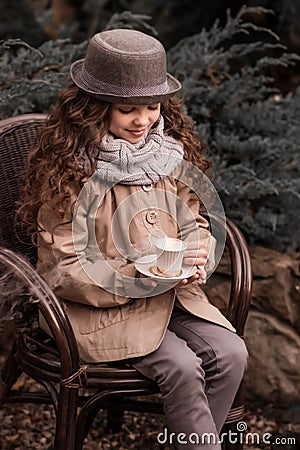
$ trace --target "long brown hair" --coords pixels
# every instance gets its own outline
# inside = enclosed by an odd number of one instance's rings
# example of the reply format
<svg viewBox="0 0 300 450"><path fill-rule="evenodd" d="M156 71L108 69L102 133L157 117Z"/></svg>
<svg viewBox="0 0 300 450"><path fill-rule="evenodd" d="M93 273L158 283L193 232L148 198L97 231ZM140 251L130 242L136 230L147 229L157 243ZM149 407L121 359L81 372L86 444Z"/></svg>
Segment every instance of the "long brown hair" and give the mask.
<svg viewBox="0 0 300 450"><path fill-rule="evenodd" d="M76 183L79 189L83 186L84 180L92 175L96 168L96 162L99 151L99 145L109 126L109 112L110 104L86 94L73 84L63 90L59 97L58 102L40 133L37 145L29 152L28 163L18 209L18 216L23 223L27 225L31 233L38 231L38 213L41 206L47 203L58 214L63 216L66 204L70 198L70 185ZM184 157L205 172L209 169L210 164L204 155L202 145L190 119L181 112L181 100L174 97L161 104L161 113L164 117L166 133L181 141L184 147Z"/></svg>

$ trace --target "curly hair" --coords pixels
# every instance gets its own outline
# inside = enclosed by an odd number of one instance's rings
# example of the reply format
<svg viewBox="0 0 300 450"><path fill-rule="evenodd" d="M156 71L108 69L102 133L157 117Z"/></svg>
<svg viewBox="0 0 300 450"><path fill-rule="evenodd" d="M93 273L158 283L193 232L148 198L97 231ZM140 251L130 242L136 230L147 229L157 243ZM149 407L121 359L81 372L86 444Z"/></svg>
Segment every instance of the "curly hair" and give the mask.
<svg viewBox="0 0 300 450"><path fill-rule="evenodd" d="M38 232L38 215L41 205L48 204L58 215L64 216L65 207L71 197L70 186L76 184L80 190L83 185L85 179L93 174L96 168L97 157L100 151L99 144L109 128L109 115L110 103L98 99L84 93L73 83L61 92L56 105L39 135L37 144L29 153L27 165L17 213L22 223L26 224L30 233ZM164 118L166 133L181 141L184 147L184 158L201 169L205 173L211 165L203 154L203 147L194 129L192 120L181 112L182 101L174 97L161 104L161 113Z"/></svg>

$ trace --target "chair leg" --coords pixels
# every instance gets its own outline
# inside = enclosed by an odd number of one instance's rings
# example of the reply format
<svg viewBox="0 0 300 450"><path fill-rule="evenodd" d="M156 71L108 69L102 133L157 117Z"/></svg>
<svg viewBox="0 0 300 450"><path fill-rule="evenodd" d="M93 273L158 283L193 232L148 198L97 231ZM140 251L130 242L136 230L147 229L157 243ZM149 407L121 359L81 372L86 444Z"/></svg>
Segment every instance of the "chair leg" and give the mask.
<svg viewBox="0 0 300 450"><path fill-rule="evenodd" d="M83 444L86 437L89 431L90 427L94 420L101 406L101 402L109 395L105 392L100 392L99 394L86 401L86 403L82 407L78 417L77 425L76 430L76 441L75 450L82 450Z"/></svg>
<svg viewBox="0 0 300 450"><path fill-rule="evenodd" d="M119 397L123 394L124 396L130 392L108 390L99 392L91 398L83 405L79 414L77 423L76 432L76 445L75 450L82 450L84 440L87 435L91 425L97 414L99 410L105 401L115 397ZM116 416L118 413L116 411Z"/></svg>
<svg viewBox="0 0 300 450"><path fill-rule="evenodd" d="M243 450L243 434L239 432L238 432L236 427L237 423L232 423L234 424L229 424L225 425L222 432L224 433L224 438L222 444L222 450Z"/></svg>
<svg viewBox="0 0 300 450"><path fill-rule="evenodd" d="M78 396L79 388L68 388L64 386L61 386L59 394L58 403L58 409L56 417L56 424L54 446L54 450L74 450L75 446L76 426L77 418Z"/></svg>
<svg viewBox="0 0 300 450"><path fill-rule="evenodd" d="M243 450L244 433L247 433L247 425L244 421L244 385L242 380L236 395L231 409L227 417L228 423L226 421L222 431L223 437L222 450Z"/></svg>
<svg viewBox="0 0 300 450"><path fill-rule="evenodd" d="M0 405L4 403L5 399L8 394L10 390L17 380L22 373L22 371L19 367L15 355L15 347L13 347L5 363L1 372L0 379Z"/></svg>
<svg viewBox="0 0 300 450"><path fill-rule="evenodd" d="M107 430L111 431L112 433L116 433L120 432L122 427L124 416L124 411L120 410L115 410L109 409L107 412Z"/></svg>

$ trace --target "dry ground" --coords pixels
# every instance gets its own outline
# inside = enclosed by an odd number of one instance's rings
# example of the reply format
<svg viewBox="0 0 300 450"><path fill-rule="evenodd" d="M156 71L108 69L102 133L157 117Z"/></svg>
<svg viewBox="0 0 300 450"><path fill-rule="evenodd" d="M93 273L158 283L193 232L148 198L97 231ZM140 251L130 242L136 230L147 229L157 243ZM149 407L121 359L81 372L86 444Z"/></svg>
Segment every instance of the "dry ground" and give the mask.
<svg viewBox="0 0 300 450"><path fill-rule="evenodd" d="M23 450L27 449L50 450L52 447L55 419L52 406L24 404L15 405L7 404L0 409L0 449L7 450ZM164 417L147 414L133 413L126 413L122 431L116 434L108 433L105 428L105 413L100 411L97 416L85 442L84 450L106 450L110 449L125 450L169 450L170 446L157 443L157 434L163 430L165 426ZM248 443L243 447L248 450L260 449L269 450L279 450L283 449L290 450L300 449L300 418L298 424L286 423L281 423L272 418L266 418L257 408L255 413L250 411L246 414L245 421L247 425L247 433L256 433L254 438L248 437ZM35 390L37 385L23 376L17 384L17 388L27 388ZM271 433L273 442L278 436L282 443L272 446L262 442L263 433ZM295 443L288 445L288 438L293 438Z"/></svg>

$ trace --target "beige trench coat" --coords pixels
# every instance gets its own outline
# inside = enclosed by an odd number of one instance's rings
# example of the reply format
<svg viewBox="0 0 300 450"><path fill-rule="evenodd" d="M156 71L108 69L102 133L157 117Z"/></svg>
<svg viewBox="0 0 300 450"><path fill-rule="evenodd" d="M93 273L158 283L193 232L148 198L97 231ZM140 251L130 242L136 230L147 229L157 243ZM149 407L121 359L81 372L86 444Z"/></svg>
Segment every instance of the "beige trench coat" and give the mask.
<svg viewBox="0 0 300 450"><path fill-rule="evenodd" d="M209 301L197 282L177 289L164 287L164 293L155 287L146 290L136 284L137 271L134 262L134 256L143 254L151 232L158 228L171 237L179 237L187 241L192 236L202 240L209 246L211 236L208 227L208 223L199 213L199 199L184 183L168 177L156 183L150 190L146 187L116 184L108 187L95 176L86 183L84 189L79 193L74 187L74 200L77 200L72 225L70 211L66 211L63 219L58 219L48 207L41 207L39 221L44 230L39 235L39 252L38 271L54 291L64 302L78 345L81 358L86 361L96 362L118 360L145 355L155 350L163 339L175 301L181 307L195 315L220 324L234 331L231 325L219 311ZM47 331L45 321L41 317L41 326Z"/></svg>

